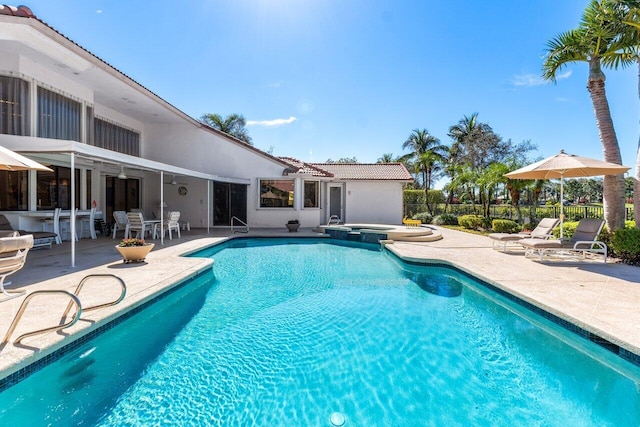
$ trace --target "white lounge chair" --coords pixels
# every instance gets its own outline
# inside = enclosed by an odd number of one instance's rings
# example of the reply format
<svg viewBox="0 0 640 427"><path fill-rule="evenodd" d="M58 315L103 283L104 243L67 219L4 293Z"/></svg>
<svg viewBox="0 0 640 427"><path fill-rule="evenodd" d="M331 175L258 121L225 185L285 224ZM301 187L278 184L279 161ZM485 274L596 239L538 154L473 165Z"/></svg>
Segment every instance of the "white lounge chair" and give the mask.
<svg viewBox="0 0 640 427"><path fill-rule="evenodd" d="M17 297L25 293L27 291L9 291L5 290L4 285L5 277L18 271L24 266L29 249L33 247L33 235L15 236L13 237L4 237L0 238L0 292L6 296L0 302Z"/></svg>
<svg viewBox="0 0 640 427"><path fill-rule="evenodd" d="M579 255L584 259L589 254L603 255L604 261L606 264L607 256L607 247L605 243L597 240L599 234L605 224L605 220L595 219L581 219L571 239L549 240L524 239L517 242L525 247L525 256L530 257L538 257L541 262L545 256L552 257L557 257L562 256L574 259Z"/></svg>
<svg viewBox="0 0 640 427"><path fill-rule="evenodd" d="M513 245L522 248L522 246L518 242L524 239L548 239L553 237L552 230L558 225L560 221L554 218L543 218L534 229L529 233L519 232L521 233L492 233L487 236L493 240L493 247L494 249L502 247L503 252L506 252L508 245Z"/></svg>

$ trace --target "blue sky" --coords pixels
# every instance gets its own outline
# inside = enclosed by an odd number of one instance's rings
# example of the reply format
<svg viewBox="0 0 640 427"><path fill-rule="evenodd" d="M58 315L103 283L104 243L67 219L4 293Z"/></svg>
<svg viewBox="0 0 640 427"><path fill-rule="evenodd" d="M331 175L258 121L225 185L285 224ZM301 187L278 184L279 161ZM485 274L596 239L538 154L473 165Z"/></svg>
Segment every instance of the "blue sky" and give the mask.
<svg viewBox="0 0 640 427"><path fill-rule="evenodd" d="M295 157L305 161L322 162L330 158L355 157L361 162L375 162L383 153L404 154L401 146L414 128L425 129L448 145L447 130L465 116L474 113L504 138L517 143L528 139L539 147L531 158L551 156L563 148L567 152L602 159L602 149L586 84L587 64L579 63L562 70L555 86L539 79L546 42L561 32L576 27L588 0L489 0L482 2L467 0L182 0L178 1L72 0L32 0L25 4L42 20L196 119L205 113L244 114L256 148L273 151L273 155ZM607 72L606 89L625 165L634 168L639 130L637 67Z"/></svg>

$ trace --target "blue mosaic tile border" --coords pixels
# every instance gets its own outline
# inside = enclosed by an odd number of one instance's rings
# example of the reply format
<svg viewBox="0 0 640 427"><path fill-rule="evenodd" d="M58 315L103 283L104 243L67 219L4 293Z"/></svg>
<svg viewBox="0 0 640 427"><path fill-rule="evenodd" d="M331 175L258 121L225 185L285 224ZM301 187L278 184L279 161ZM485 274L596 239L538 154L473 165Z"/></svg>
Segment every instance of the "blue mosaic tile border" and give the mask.
<svg viewBox="0 0 640 427"><path fill-rule="evenodd" d="M483 286L505 298L534 313L579 336L592 342L633 364L640 367L640 355L634 353L621 347L614 343L551 313L500 288L467 272L452 264L440 262L431 262L427 260L423 262L407 260L403 259L391 251L387 252L391 254L403 262L414 265L439 267L451 269L469 278Z"/></svg>
<svg viewBox="0 0 640 427"><path fill-rule="evenodd" d="M0 379L0 392L9 388L50 364L81 347L89 341L120 324L149 306L168 296L205 274L210 274L208 269L186 278L173 287L134 308L105 324L91 331L85 335L65 345L59 349L4 378Z"/></svg>

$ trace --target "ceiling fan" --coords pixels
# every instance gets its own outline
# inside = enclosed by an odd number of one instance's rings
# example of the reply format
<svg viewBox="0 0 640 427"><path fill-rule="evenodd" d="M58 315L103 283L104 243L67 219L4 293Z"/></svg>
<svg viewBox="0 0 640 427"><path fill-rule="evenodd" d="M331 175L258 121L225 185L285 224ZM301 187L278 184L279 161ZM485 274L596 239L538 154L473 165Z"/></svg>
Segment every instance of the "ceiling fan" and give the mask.
<svg viewBox="0 0 640 427"><path fill-rule="evenodd" d="M163 183L166 185L188 185L188 183L182 182L177 182L175 176L176 175L172 175L172 177L171 181Z"/></svg>

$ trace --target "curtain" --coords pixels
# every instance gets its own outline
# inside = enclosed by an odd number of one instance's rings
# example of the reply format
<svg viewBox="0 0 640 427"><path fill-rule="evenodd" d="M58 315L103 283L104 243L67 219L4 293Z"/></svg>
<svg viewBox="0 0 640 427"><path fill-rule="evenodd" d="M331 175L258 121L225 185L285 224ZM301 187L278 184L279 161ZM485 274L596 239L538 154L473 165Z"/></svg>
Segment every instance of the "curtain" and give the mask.
<svg viewBox="0 0 640 427"><path fill-rule="evenodd" d="M80 103L57 93L38 87L38 108L37 137L78 141L80 141L81 107Z"/></svg>
<svg viewBox="0 0 640 427"><path fill-rule="evenodd" d="M0 76L0 133L12 135L28 135L29 113L29 83L21 79L7 76Z"/></svg>
<svg viewBox="0 0 640 427"><path fill-rule="evenodd" d="M94 142L96 146L125 154L136 156L140 156L140 135L136 132L125 128L116 124L97 118L94 119L95 128L95 137Z"/></svg>

